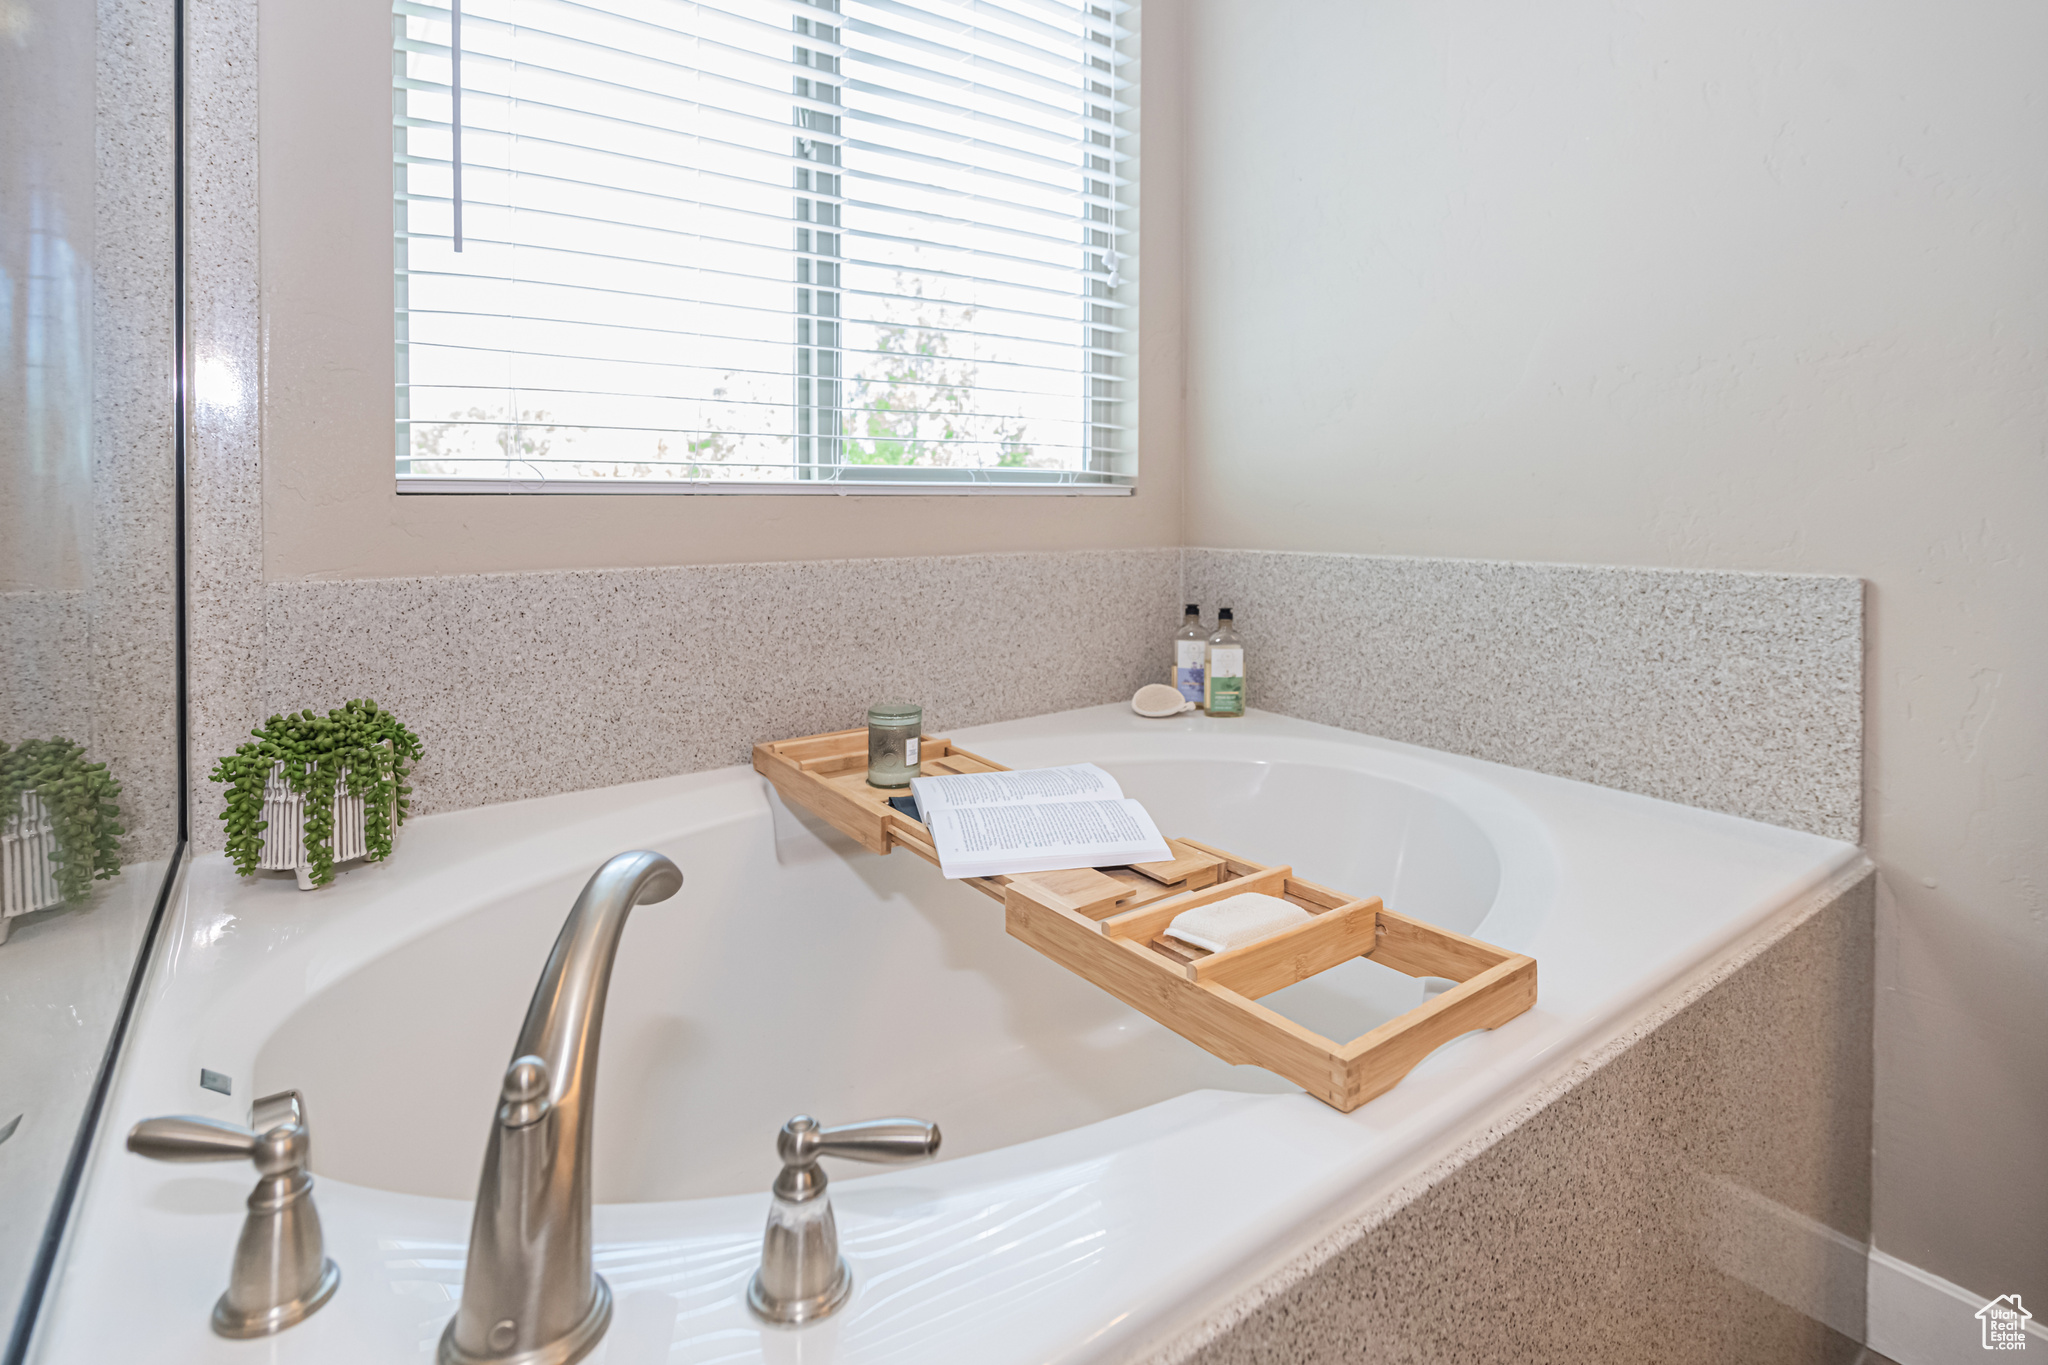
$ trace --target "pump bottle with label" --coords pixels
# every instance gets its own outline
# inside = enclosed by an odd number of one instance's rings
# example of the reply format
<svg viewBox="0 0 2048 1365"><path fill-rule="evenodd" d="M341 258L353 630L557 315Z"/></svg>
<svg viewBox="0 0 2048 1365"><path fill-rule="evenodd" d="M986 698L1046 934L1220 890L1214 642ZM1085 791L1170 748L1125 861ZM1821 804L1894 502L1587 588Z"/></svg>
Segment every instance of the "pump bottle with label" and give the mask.
<svg viewBox="0 0 2048 1365"><path fill-rule="evenodd" d="M1208 639L1205 658L1206 710L1211 717L1240 717L1245 714L1246 696L1243 648L1235 629L1233 609L1224 608L1219 611L1218 628Z"/></svg>
<svg viewBox="0 0 2048 1365"><path fill-rule="evenodd" d="M1204 704L1204 679L1206 672L1206 633L1202 628L1198 604L1186 604L1183 627L1174 637L1174 667L1172 683L1184 699L1199 705Z"/></svg>

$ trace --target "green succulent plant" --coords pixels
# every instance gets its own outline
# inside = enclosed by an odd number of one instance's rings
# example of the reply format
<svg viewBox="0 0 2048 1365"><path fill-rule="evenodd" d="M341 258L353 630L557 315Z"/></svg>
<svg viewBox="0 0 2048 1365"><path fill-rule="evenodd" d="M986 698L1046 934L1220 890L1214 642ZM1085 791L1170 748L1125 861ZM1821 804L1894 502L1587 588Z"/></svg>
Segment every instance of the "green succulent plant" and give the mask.
<svg viewBox="0 0 2048 1365"><path fill-rule="evenodd" d="M424 751L418 737L373 700L355 699L321 717L310 709L271 717L232 755L219 759L210 776L213 781L226 784L227 853L239 873L246 876L258 869L267 822L263 818L264 787L280 763L284 780L302 799L303 836L311 882L319 886L333 881L333 808L338 789L364 800L366 859L377 862L390 854L394 825L408 818L412 788L403 782Z"/></svg>
<svg viewBox="0 0 2048 1365"><path fill-rule="evenodd" d="M34 792L48 812L56 839L51 869L59 893L68 904L84 900L94 880L112 878L120 873L119 836L125 832L119 821L118 799L121 788L103 763L87 762L84 747L60 736L45 740L28 740L11 749L0 743L0 820L20 813L22 793Z"/></svg>

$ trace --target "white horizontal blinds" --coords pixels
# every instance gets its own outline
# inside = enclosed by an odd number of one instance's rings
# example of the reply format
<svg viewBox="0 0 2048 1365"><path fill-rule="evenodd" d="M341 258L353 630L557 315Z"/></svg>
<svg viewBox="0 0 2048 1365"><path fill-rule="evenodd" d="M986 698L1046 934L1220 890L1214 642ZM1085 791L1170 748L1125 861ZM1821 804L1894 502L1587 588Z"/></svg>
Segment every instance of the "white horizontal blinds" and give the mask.
<svg viewBox="0 0 2048 1365"><path fill-rule="evenodd" d="M840 29L830 3L815 6L826 13L796 15L792 21L794 157L795 357L796 478L804 480L835 479L844 453L840 437L844 351L842 347L843 131Z"/></svg>
<svg viewBox="0 0 2048 1365"><path fill-rule="evenodd" d="M464 0L461 9L461 250L455 250L451 12L442 4L399 0L393 5L399 475L404 479L843 481L862 478L1128 482L1128 437L1117 405L1128 335L1118 295L1129 253L1119 216L1131 188L1118 144L1130 108L1118 68L1130 13L1057 0L845 0L812 5L798 0Z"/></svg>
<svg viewBox="0 0 2048 1365"><path fill-rule="evenodd" d="M1083 190L1086 198L1087 345L1089 349L1089 468L1108 470L1127 468L1135 447L1126 441L1130 399L1124 385L1132 359L1127 356L1126 337L1132 332L1121 296L1127 244L1121 216L1123 190L1129 183L1118 141L1122 131L1121 112L1129 107L1121 92L1129 86L1117 76L1116 31L1109 6L1090 5L1086 81L1087 142Z"/></svg>
<svg viewBox="0 0 2048 1365"><path fill-rule="evenodd" d="M652 0L583 5L560 0L467 0L463 7L464 251L451 250L447 10L400 0L398 155L402 456L411 473L478 478L786 477L790 464L787 5L736 0L723 8Z"/></svg>
<svg viewBox="0 0 2048 1365"><path fill-rule="evenodd" d="M399 454L401 479L807 480L1008 478L1126 483L1130 442L1115 405L1126 335L1117 291L1129 252L1117 217L1131 190L1117 143L1129 105L1118 70L1128 17L1059 1L847 0L833 8L781 0L599 0L465 0L462 7L463 251L452 249L449 10L401 0L394 6Z"/></svg>
<svg viewBox="0 0 2048 1365"><path fill-rule="evenodd" d="M945 0L840 0L837 10L843 248L841 307L846 370L841 457L846 467L1054 468L1099 478L1119 472L1114 401L1122 339L1109 271L1115 259L1119 154L1118 26L1106 8L1028 0L956 4ZM1091 422L1098 377L1106 399L1100 427Z"/></svg>

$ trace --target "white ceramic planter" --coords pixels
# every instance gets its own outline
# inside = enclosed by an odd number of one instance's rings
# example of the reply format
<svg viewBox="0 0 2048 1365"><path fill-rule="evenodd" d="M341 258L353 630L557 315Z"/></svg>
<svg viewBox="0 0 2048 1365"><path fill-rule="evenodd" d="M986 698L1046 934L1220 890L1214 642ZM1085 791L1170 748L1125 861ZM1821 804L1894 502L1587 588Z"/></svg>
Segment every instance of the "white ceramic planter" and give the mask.
<svg viewBox="0 0 2048 1365"><path fill-rule="evenodd" d="M304 798L285 781L282 761L277 764L266 782L262 812L266 824L258 867L262 870L295 872L300 890L315 890L303 834ZM346 791L347 773L344 769L334 798L331 841L335 866L366 856L365 800ZM390 814L394 848L398 829L395 796Z"/></svg>
<svg viewBox="0 0 2048 1365"><path fill-rule="evenodd" d="M0 943L5 941L13 917L54 907L63 901L55 879L56 837L48 811L35 792L23 792L19 809L0 821Z"/></svg>

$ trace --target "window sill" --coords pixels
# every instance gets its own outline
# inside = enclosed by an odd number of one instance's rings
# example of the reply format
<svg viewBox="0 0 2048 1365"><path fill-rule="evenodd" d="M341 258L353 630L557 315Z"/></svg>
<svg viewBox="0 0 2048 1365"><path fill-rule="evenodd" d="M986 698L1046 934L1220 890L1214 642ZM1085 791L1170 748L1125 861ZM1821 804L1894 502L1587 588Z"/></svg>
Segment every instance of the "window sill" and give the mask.
<svg viewBox="0 0 2048 1365"><path fill-rule="evenodd" d="M959 481L954 483L902 483L854 481L752 482L700 480L469 480L453 478L407 477L396 481L396 491L403 496L537 495L734 495L867 497L872 496L1129 496L1136 492L1135 485Z"/></svg>

